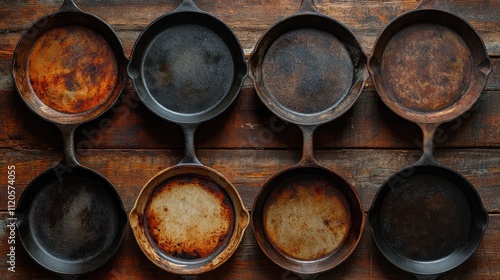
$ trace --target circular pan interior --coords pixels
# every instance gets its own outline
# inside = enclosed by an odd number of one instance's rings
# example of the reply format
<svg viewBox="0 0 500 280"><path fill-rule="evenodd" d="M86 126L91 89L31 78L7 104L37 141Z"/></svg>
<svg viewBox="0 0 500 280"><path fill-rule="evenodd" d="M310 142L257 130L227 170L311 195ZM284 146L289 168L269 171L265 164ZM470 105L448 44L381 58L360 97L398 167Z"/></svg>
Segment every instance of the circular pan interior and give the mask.
<svg viewBox="0 0 500 280"><path fill-rule="evenodd" d="M459 18L446 12L435 10L421 10L409 12L395 19L386 27L377 40L369 65L376 89L381 98L388 107L401 117L417 123L440 123L448 121L457 117L469 109L477 100L485 85L487 77L491 70L491 65L483 42L470 25Z"/></svg>
<svg viewBox="0 0 500 280"><path fill-rule="evenodd" d="M244 232L249 222L249 215L243 204L237 191L227 179L215 170L202 165L180 164L163 170L149 181L141 191L129 216L129 220L136 240L144 254L157 266L172 273L183 275L197 275L215 269L232 256L241 241Z"/></svg>
<svg viewBox="0 0 500 280"><path fill-rule="evenodd" d="M432 165L422 165L407 168L394 175L380 188L369 214L369 221L376 242L382 253L395 265L407 271L417 274L440 274L452 269L460 264L473 254L480 242L488 217L474 188L466 179L459 174L446 168Z"/></svg>
<svg viewBox="0 0 500 280"><path fill-rule="evenodd" d="M126 78L127 59L120 41L111 27L95 16L82 12L66 11L54 13L42 18L33 24L22 37L16 47L12 67L12 71L16 86L22 98L31 110L43 118L49 121L62 124L72 124L85 122L94 119L103 113L113 105L123 88Z"/></svg>
<svg viewBox="0 0 500 280"><path fill-rule="evenodd" d="M37 262L46 268L57 273L70 275L87 273L99 267L110 259L118 249L123 237L124 228L127 222L126 214L119 196L111 184L101 175L89 169L81 167L72 169L71 173L62 174L63 167L58 166L43 173L33 180L21 196L17 213L20 217L18 227L22 243L29 255Z"/></svg>
<svg viewBox="0 0 500 280"><path fill-rule="evenodd" d="M364 225L364 216L359 198L349 184L335 173L320 167L293 167L276 175L266 183L254 204L252 215L253 230L259 245L265 254L276 263L286 269L299 273L310 274L325 271L333 268L344 261L353 251L360 239Z"/></svg>
<svg viewBox="0 0 500 280"><path fill-rule="evenodd" d="M319 14L293 15L270 28L259 41L249 60L250 69L256 90L261 100L273 113L286 120L297 124L308 125L313 125L325 123L334 119L342 114L352 106L359 95L368 75L366 69L366 58L359 44L353 34L342 24L328 17Z"/></svg>
<svg viewBox="0 0 500 280"><path fill-rule="evenodd" d="M247 68L242 49L237 39L231 30L222 22L216 18L203 12L182 11L168 14L154 21L140 36L133 49L128 71L133 80L137 93L145 105L153 112L164 119L178 123L199 123L213 118L224 111L236 98L243 81L247 74Z"/></svg>
<svg viewBox="0 0 500 280"><path fill-rule="evenodd" d="M180 264L187 263L209 262L213 257L221 252L227 245L234 231L235 215L233 203L224 188L212 181L194 174L181 174L165 180L155 189L146 206L144 218L145 231L150 242L156 251L171 262Z"/></svg>

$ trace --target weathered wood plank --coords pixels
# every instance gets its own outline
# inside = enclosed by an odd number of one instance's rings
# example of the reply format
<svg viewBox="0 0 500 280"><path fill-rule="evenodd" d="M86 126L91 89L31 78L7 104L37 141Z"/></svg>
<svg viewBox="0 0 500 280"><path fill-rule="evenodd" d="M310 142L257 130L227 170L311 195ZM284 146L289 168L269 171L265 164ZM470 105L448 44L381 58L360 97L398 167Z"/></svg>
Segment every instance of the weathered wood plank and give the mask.
<svg viewBox="0 0 500 280"><path fill-rule="evenodd" d="M294 124L285 124L264 107L251 87L242 91L234 105L219 117L200 126L196 135L196 143L198 148L273 148L300 147L302 138L300 130ZM133 91L127 91L122 94L119 102L105 114L96 120L82 125L77 130L76 138L77 148L174 148L183 146L182 132L177 126L161 119L149 111L140 102ZM315 134L316 140L316 148L349 148L353 147L372 148L417 148L416 142L421 141L421 132L417 126L398 117L384 105L374 91L364 91L351 110L337 120L321 126ZM473 109L455 120L441 126L437 143L438 147L454 148L465 147L500 147L500 105L500 92L487 91L482 94L481 98ZM62 142L61 137L55 126L41 119L29 110L16 93L10 92L0 92L0 122L2 129L0 136L0 147L60 148Z"/></svg>
<svg viewBox="0 0 500 280"><path fill-rule="evenodd" d="M259 0L241 1L195 1L200 8L221 18L234 30L246 50L251 50L263 32L268 29L271 25L296 11L300 4L300 0L288 1L281 0L272 2ZM390 20L404 12L414 9L419 4L417 0L398 1L394 0L386 1L367 0L363 1L341 1L329 0L316 3L321 12L334 18L347 25L355 33L366 52L370 53L377 36ZM77 2L82 9L100 17L111 25L120 33L124 31L141 31L152 21L158 17L174 9L180 1L116 1L108 2L83 0ZM486 0L482 1L440 1L438 8L454 13L468 21L476 28L483 39L491 55L500 55L500 42L497 30L500 29L499 16L495 9L498 4L498 0ZM19 32L25 29L34 21L44 15L58 9L62 2L50 0L41 2L23 1L10 1L0 4L0 16L5 19L0 25L0 32ZM124 41L128 53L133 42L125 35Z"/></svg>
<svg viewBox="0 0 500 280"><path fill-rule="evenodd" d="M240 245L236 252L226 263L214 271L201 275L198 279L236 279L247 280L276 279L299 280L297 276L280 268L270 261L260 250L250 228L248 228ZM361 280L376 279L414 279L414 277L397 269L384 258L376 247L368 227L366 227L360 243L350 258L336 268L320 275L317 279L357 279ZM85 275L78 279L180 279L180 276L172 275L156 267L143 255L134 238L129 227L127 227L124 240L115 258L107 264L92 273ZM498 279L500 275L500 263L497 258L500 253L500 215L490 215L490 223L478 251L467 261L459 267L446 274L438 279ZM53 279L54 276L31 261L17 239L16 246L16 273L7 271L8 264L4 261L0 265L0 274L3 279ZM0 212L0 252L8 252L7 236L9 230L6 226L6 212Z"/></svg>
<svg viewBox="0 0 500 280"><path fill-rule="evenodd" d="M175 165L182 157L180 150L81 150L80 161L83 165L98 171L111 181L119 193L127 210L131 209L143 185L161 170L169 166ZM369 209L374 196L380 185L397 171L417 161L420 153L416 151L355 149L344 150L318 150L314 153L319 162L348 180L358 191L365 210ZM250 209L260 188L273 175L297 163L301 154L299 150L203 150L197 150L200 161L224 174L235 186L239 191L246 207ZM477 189L487 210L493 213L500 212L500 149L446 150L436 150L436 160L467 177ZM15 150L1 149L0 172L7 174L7 165L15 165L17 174L16 181L19 196L27 184L40 173L58 163L62 157L61 151L27 150ZM5 196L0 196L0 209L5 210L7 204Z"/></svg>

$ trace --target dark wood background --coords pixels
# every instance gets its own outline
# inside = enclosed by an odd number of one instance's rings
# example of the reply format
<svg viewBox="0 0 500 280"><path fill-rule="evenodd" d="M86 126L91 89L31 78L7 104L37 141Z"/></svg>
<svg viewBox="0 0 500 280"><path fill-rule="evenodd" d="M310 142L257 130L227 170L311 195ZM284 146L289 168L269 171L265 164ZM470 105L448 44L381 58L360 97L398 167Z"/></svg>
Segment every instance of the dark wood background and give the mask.
<svg viewBox="0 0 500 280"><path fill-rule="evenodd" d="M470 260L439 279L500 279L500 0L476 0L472 1L438 1L434 6L462 17L473 25L484 40L494 65L494 70L477 105L462 117L441 126L442 134L435 155L438 161L466 176L477 189L490 216L490 222L480 247ZM8 165L16 165L16 185L18 199L28 183L41 172L57 164L62 156L62 139L57 127L40 119L25 106L15 90L10 73L12 55L17 41L30 24L43 15L57 10L63 1L58 0L32 1L1 1L0 6L0 181L1 188L0 199L0 279L49 279L54 277L29 259L18 242L16 249L16 273L8 272L6 260L8 230L6 226L7 195L5 190ZM142 186L159 171L181 160L183 143L180 129L153 115L138 100L129 80L120 99L114 108L96 120L82 125L77 129L76 140L80 162L106 176L118 190L127 211L131 209ZM320 127L315 134L315 154L319 162L338 173L354 185L362 199L364 209L368 210L379 186L396 171L416 161L420 155L417 143L422 138L418 127L398 117L381 103L370 80L354 107L338 120ZM296 163L300 159L301 135L297 126L282 123L261 104L249 80L247 80L235 104L221 116L201 126L196 135L197 153L201 162L221 172L236 186L249 210L260 187L275 173ZM226 0L210 1L195 1L200 8L221 18L234 30L248 55L261 35L275 22L296 11L301 1ZM371 53L376 37L391 19L418 6L418 1L374 0L354 1L322 0L317 3L318 10L342 22L352 29L367 54ZM76 3L84 10L105 19L117 32L128 55L138 35L151 21L176 7L179 0L116 0L102 1L80 0ZM218 269L203 275L199 279L299 279L274 264L261 253L249 227L241 244L233 257ZM414 279L393 266L377 250L367 226L360 243L353 255L336 269L322 274L317 279ZM128 226L124 241L116 257L109 263L81 279L180 279L153 265L141 252Z"/></svg>

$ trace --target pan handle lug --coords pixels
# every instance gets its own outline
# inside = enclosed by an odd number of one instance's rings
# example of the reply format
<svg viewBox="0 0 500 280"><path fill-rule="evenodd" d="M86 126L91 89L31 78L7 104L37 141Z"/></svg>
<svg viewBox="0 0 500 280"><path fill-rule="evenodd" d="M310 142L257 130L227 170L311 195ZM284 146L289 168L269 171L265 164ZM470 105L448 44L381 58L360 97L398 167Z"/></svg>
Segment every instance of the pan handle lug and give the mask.
<svg viewBox="0 0 500 280"><path fill-rule="evenodd" d="M241 219L240 225L243 226L240 228L246 229L248 226L250 222L250 215L248 211L242 203L242 208L239 215Z"/></svg>
<svg viewBox="0 0 500 280"><path fill-rule="evenodd" d="M314 156L313 141L313 136L314 132L317 127L316 125L309 126L305 125L301 125L300 128L302 130L303 138L303 152L302 157L299 163L298 162L298 166L306 166L319 165L319 163L315 160Z"/></svg>
<svg viewBox="0 0 500 280"><path fill-rule="evenodd" d="M80 10L79 8L74 1L75 0L64 0L64 2L62 6L60 7L59 12L82 12L81 8Z"/></svg>
<svg viewBox="0 0 500 280"><path fill-rule="evenodd" d="M182 1L179 5L174 11L175 12L191 11L196 12L201 12L201 11L196 5L194 2L194 0L182 0Z"/></svg>
<svg viewBox="0 0 500 280"><path fill-rule="evenodd" d="M185 146L184 157L181 161L180 164L192 164L201 165L200 161L197 158L195 152L194 139L194 135L198 124L180 124L181 128L184 134L185 142Z"/></svg>
<svg viewBox="0 0 500 280"><path fill-rule="evenodd" d="M479 65L478 67L480 72L484 74L487 77L491 74L492 70L492 65L490 60L487 56Z"/></svg>
<svg viewBox="0 0 500 280"><path fill-rule="evenodd" d="M301 5L297 13L301 14L308 13L319 13L319 12L315 6L314 1L315 0L302 0Z"/></svg>
<svg viewBox="0 0 500 280"><path fill-rule="evenodd" d="M423 140L422 147L423 155L415 165L438 165L433 155L434 147L434 138L435 132L437 128L440 124L430 123L425 123L423 124L419 124L422 130L423 134Z"/></svg>
<svg viewBox="0 0 500 280"><path fill-rule="evenodd" d="M27 213L21 212L23 213L17 212L15 214L15 224L17 228L20 228L22 226L26 219L27 215Z"/></svg>

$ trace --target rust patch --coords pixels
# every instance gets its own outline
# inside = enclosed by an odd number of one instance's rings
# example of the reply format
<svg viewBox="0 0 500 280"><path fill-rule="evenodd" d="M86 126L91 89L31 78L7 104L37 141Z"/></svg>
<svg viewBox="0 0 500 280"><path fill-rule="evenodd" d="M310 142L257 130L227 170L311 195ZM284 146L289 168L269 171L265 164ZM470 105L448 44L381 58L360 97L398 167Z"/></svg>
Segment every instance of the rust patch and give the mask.
<svg viewBox="0 0 500 280"><path fill-rule="evenodd" d="M427 23L413 25L403 29L393 36L387 45L381 59L381 72L384 86L392 94L392 98L403 107L417 112L430 113L442 110L452 106L462 97L467 90L471 81L473 66L470 50L459 34L444 26Z"/></svg>
<svg viewBox="0 0 500 280"><path fill-rule="evenodd" d="M211 181L192 175L181 175L169 179L157 188L148 202L145 213L145 223L148 234L154 246L158 248L162 253L171 258L184 260L203 259L219 252L227 245L234 229L235 218L234 207L226 192L219 186Z"/></svg>
<svg viewBox="0 0 500 280"><path fill-rule="evenodd" d="M263 212L265 232L274 247L289 257L301 260L316 260L327 256L335 252L341 245L348 235L351 225L351 215L348 201L332 182L319 176L307 175L293 176L281 183L269 196L264 206Z"/></svg>
<svg viewBox="0 0 500 280"><path fill-rule="evenodd" d="M100 34L93 30L85 27L72 25L72 26L57 27L50 30L39 38L35 43L28 58L28 76L32 89L41 101L49 107L60 112L73 114L82 113L93 109L104 103L112 92L117 81L118 70L117 61L111 48L107 42Z"/></svg>

